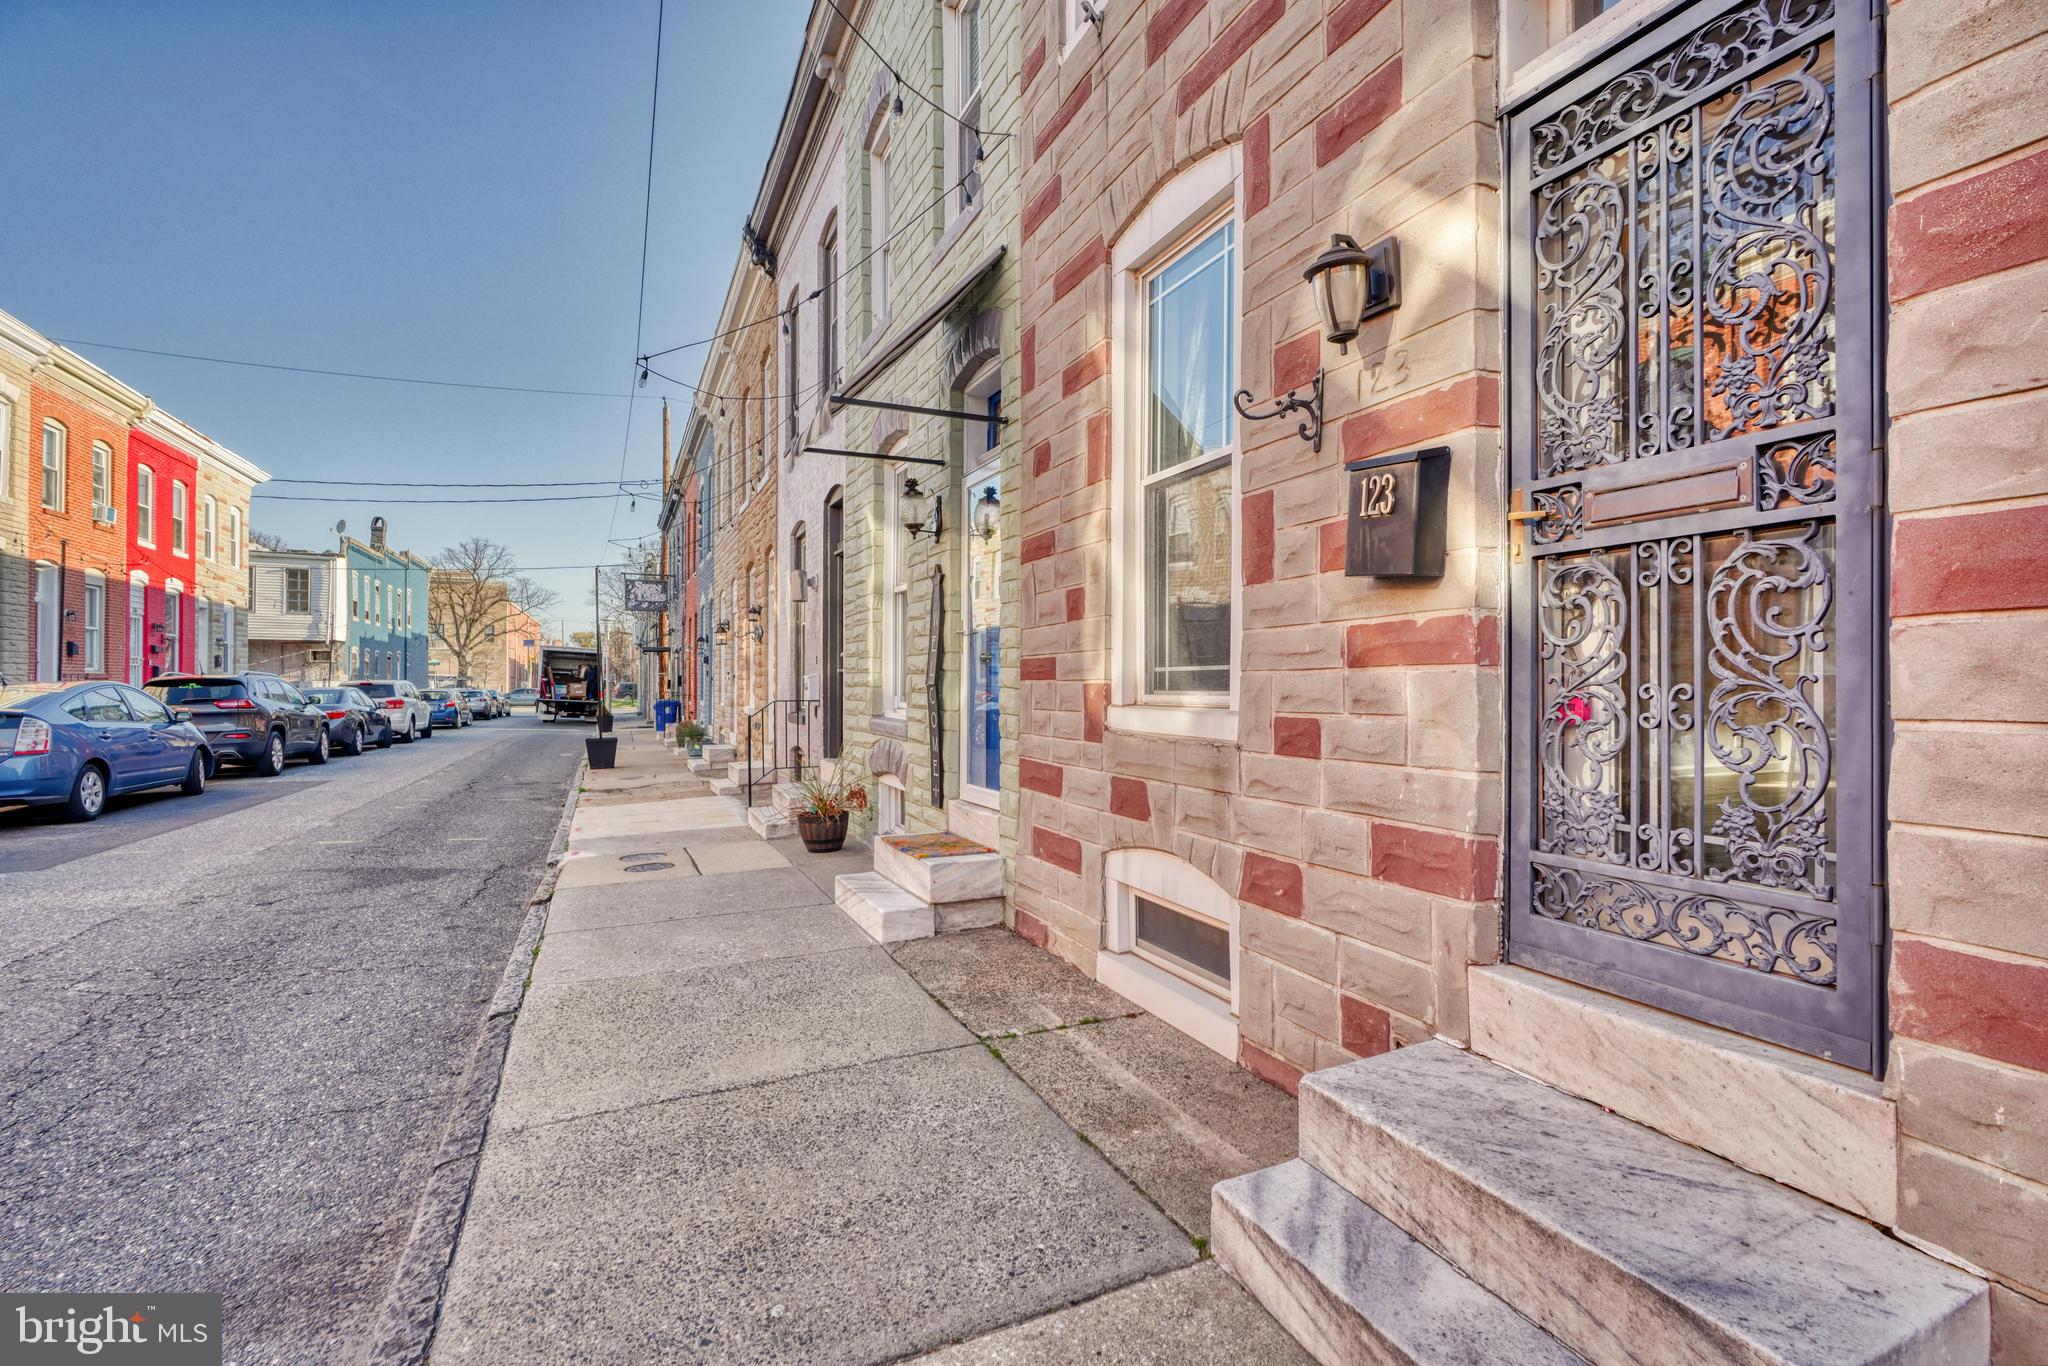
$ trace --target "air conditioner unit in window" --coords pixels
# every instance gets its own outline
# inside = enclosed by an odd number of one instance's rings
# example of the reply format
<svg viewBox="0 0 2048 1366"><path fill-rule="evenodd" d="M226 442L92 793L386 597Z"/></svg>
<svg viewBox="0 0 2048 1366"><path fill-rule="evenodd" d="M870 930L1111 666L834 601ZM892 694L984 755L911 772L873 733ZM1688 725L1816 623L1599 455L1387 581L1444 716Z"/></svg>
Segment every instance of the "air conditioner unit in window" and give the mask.
<svg viewBox="0 0 2048 1366"><path fill-rule="evenodd" d="M119 508L108 506L100 509L96 519L108 525L117 525L119 520Z"/></svg>
<svg viewBox="0 0 2048 1366"><path fill-rule="evenodd" d="M308 652L309 661L315 663L324 663L329 661L331 657L331 651L327 649L313 649Z"/></svg>

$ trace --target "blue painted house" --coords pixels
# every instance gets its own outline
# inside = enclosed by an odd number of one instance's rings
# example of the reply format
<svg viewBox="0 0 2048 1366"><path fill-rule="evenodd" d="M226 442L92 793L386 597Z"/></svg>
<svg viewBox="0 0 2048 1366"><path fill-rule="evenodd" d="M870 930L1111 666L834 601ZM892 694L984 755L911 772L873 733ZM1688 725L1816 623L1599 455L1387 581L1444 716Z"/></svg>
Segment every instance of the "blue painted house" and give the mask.
<svg viewBox="0 0 2048 1366"><path fill-rule="evenodd" d="M367 678L405 678L424 688L428 682L428 588L431 563L411 552L389 549L385 519L373 517L368 545L346 537L341 544L346 564L346 646L351 676Z"/></svg>

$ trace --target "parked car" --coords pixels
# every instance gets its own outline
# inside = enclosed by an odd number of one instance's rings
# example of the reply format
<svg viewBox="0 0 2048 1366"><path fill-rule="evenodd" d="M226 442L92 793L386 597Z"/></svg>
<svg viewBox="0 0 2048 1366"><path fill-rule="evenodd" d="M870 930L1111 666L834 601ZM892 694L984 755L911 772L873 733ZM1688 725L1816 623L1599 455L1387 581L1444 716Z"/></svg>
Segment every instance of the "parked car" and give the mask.
<svg viewBox="0 0 2048 1366"><path fill-rule="evenodd" d="M503 694L497 690L486 690L492 702L494 715L501 717L509 716L510 708Z"/></svg>
<svg viewBox="0 0 2048 1366"><path fill-rule="evenodd" d="M361 691L352 687L307 688L307 697L323 709L329 721L331 742L345 753L358 756L371 746L388 749L393 742L391 714Z"/></svg>
<svg viewBox="0 0 2048 1366"><path fill-rule="evenodd" d="M497 714L490 694L486 690L469 688L458 689L467 701L474 720L484 720L493 719Z"/></svg>
<svg viewBox="0 0 2048 1366"><path fill-rule="evenodd" d="M292 685L274 674L251 671L238 674L160 675L143 686L166 706L187 709L217 759L232 759L267 777L281 772L289 758L302 757L314 764L326 764L331 742L327 715Z"/></svg>
<svg viewBox="0 0 2048 1366"><path fill-rule="evenodd" d="M431 724L458 728L470 724L473 719L467 699L460 689L426 689L419 694L431 707Z"/></svg>
<svg viewBox="0 0 2048 1366"><path fill-rule="evenodd" d="M214 767L213 752L188 713L137 689L119 683L40 683L0 687L0 802L63 804L67 818L88 822L100 816L108 797L176 783L186 795L200 795Z"/></svg>
<svg viewBox="0 0 2048 1366"><path fill-rule="evenodd" d="M536 707L539 700L539 693L537 689L529 687L512 690L505 698L508 707Z"/></svg>
<svg viewBox="0 0 2048 1366"><path fill-rule="evenodd" d="M360 691L390 716L394 739L410 744L415 738L431 738L433 733L432 706L410 680L366 680L352 680L342 685Z"/></svg>

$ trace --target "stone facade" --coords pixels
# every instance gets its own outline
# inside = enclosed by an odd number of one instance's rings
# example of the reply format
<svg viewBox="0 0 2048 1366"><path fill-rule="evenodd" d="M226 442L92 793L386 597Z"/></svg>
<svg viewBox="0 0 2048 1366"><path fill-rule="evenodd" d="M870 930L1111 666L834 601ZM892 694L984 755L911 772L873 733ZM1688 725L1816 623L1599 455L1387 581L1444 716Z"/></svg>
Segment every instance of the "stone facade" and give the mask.
<svg viewBox="0 0 2048 1366"><path fill-rule="evenodd" d="M28 552L31 499L38 485L31 482L39 455L31 413L30 387L34 368L48 351L51 343L10 316L0 312L0 677L12 682L27 680L31 669L32 574Z"/></svg>
<svg viewBox="0 0 2048 1366"><path fill-rule="evenodd" d="M248 534L252 491L269 477L265 472L215 441L211 441L199 465L199 488L202 512L210 500L214 518L212 555L206 555L205 535L201 534L198 573L199 592L212 605L208 649L198 667L239 669L247 659L251 589Z"/></svg>

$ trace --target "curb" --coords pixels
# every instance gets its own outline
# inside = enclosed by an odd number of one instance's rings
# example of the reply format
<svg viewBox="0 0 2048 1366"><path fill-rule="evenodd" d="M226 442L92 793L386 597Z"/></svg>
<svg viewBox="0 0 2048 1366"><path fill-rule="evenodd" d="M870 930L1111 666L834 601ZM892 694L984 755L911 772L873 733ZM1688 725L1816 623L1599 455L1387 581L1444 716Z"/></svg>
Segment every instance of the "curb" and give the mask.
<svg viewBox="0 0 2048 1366"><path fill-rule="evenodd" d="M540 883L527 903L527 916L492 999L453 1107L409 1236L362 1360L373 1366L418 1366L426 1361L438 1323L441 1301L459 1239L514 1027L542 935L586 768L580 766L571 782Z"/></svg>

